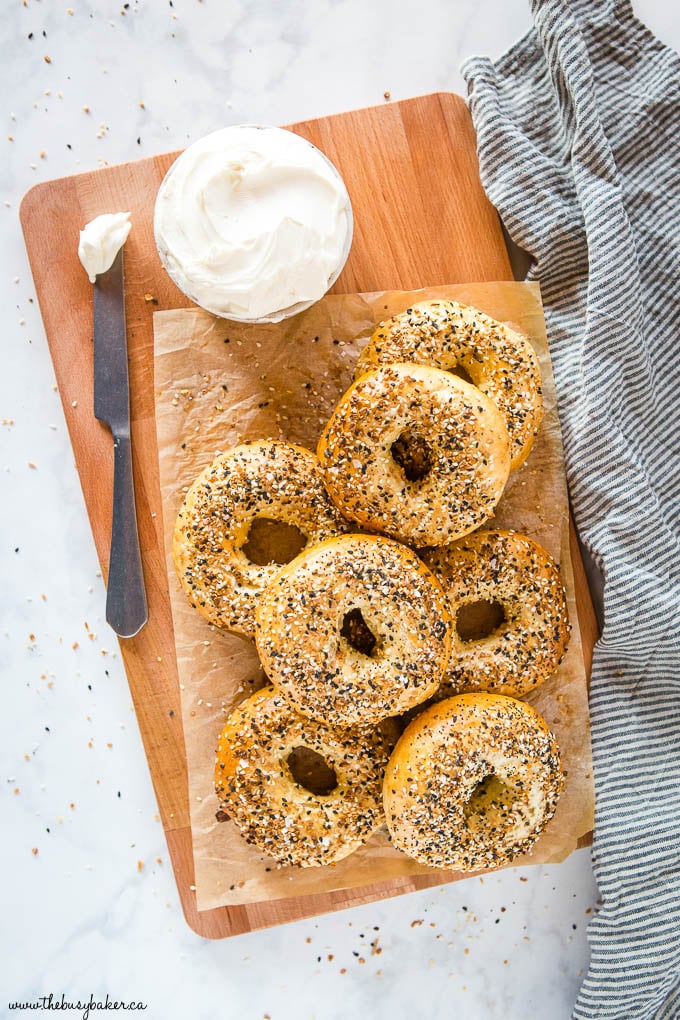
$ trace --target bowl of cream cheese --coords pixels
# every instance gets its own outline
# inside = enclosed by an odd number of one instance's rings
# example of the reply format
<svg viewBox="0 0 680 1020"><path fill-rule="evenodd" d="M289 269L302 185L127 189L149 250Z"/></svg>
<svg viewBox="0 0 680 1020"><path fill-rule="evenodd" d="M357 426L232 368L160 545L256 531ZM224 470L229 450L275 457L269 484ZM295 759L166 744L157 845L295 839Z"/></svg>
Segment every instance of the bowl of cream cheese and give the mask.
<svg viewBox="0 0 680 1020"><path fill-rule="evenodd" d="M217 316L243 322L278 322L309 307L321 298L338 278L349 254L353 232L353 217L350 199L341 174L316 146L287 129L256 125L235 125L212 132L188 147L170 167L160 187L154 209L155 240L162 264L176 285L195 303Z"/></svg>

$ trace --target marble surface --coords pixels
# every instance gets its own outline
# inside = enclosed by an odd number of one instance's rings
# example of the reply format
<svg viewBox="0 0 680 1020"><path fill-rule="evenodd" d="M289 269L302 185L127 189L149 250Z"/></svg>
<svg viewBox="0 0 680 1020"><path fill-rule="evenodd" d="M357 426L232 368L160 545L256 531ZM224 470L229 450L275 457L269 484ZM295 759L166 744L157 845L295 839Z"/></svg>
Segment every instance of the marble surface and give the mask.
<svg viewBox="0 0 680 1020"><path fill-rule="evenodd" d="M0 169L1 288L3 313L3 369L0 375L0 667L3 682L0 720L3 904L0 1014L14 1001L113 999L144 1002L148 1018L211 1017L284 1020L461 1016L470 1019L568 1018L588 958L586 925L598 902L587 849L558 866L517 869L217 943L200 940L184 923L115 636L104 621L104 593L17 218L21 195L39 181L180 147L225 123L289 122L437 90L465 91L458 67L473 52L497 57L530 26L526 0L425 0L351 0L111 2L4 0L0 31L3 135ZM680 45L679 15L663 0L638 0L635 10L667 43Z"/></svg>

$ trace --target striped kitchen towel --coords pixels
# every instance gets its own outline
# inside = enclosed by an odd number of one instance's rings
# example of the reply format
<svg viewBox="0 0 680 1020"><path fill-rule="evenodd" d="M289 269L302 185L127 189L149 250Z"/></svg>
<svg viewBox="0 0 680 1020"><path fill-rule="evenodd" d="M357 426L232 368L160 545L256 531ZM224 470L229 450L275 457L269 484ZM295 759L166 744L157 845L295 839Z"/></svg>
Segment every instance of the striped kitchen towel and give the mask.
<svg viewBox="0 0 680 1020"><path fill-rule="evenodd" d="M592 857L602 905L588 927L591 961L572 1017L626 1020L678 1020L680 1016L680 58L636 19L628 0L533 0L533 30L497 63L474 57L463 66L477 135L482 181L514 241L532 256L529 278L540 281L556 379L570 490L579 535L604 577L604 625L593 663L591 703L596 790L596 821Z"/></svg>

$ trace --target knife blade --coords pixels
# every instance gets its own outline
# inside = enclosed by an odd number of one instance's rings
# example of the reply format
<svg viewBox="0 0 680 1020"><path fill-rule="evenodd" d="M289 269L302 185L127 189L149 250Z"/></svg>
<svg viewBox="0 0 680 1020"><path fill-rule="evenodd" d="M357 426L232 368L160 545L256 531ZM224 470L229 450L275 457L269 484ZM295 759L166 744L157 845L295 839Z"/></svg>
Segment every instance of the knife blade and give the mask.
<svg viewBox="0 0 680 1020"><path fill-rule="evenodd" d="M113 510L106 606L106 620L120 637L131 637L138 633L148 619L148 613L136 517L131 440L128 363L125 311L123 252L121 248L110 269L97 275L94 286L94 411L96 418L109 426L114 443Z"/></svg>

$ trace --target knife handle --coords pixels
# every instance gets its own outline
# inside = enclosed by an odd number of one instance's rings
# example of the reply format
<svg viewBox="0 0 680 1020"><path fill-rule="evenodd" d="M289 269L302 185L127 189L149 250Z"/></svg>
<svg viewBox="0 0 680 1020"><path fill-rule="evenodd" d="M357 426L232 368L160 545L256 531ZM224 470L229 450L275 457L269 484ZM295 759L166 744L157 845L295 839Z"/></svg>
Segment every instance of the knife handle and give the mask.
<svg viewBox="0 0 680 1020"><path fill-rule="evenodd" d="M129 436L115 436L114 442L113 514L106 607L106 620L120 637L131 637L138 633L148 618L147 605L136 518L132 463L131 441Z"/></svg>

